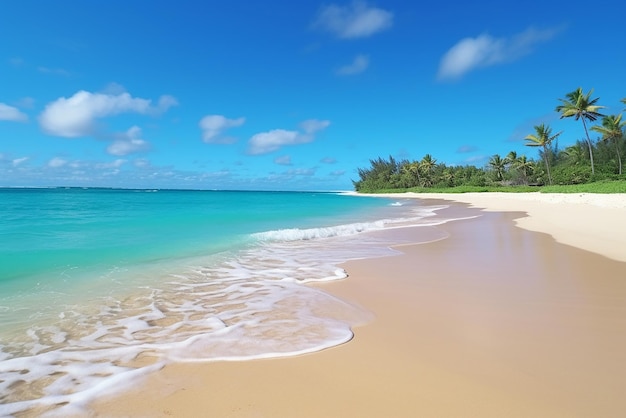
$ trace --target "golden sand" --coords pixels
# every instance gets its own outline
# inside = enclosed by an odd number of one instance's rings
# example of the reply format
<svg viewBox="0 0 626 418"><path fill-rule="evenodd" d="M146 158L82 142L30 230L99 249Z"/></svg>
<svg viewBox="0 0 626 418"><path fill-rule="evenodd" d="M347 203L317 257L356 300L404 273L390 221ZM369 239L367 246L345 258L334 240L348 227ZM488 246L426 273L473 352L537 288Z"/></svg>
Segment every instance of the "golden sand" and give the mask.
<svg viewBox="0 0 626 418"><path fill-rule="evenodd" d="M404 255L345 263L350 278L317 286L374 313L374 320L356 328L353 341L324 351L297 357L254 361L172 365L155 374L134 391L111 399L102 399L89 409L95 416L264 417L620 417L626 410L626 271L625 254L626 206L607 207L579 202L510 201L499 195L483 195L473 204L499 211L468 210L480 217L441 225L451 237L429 244L400 247ZM522 227L550 233L555 237L515 227L515 223ZM446 211L459 211L459 203ZM514 207L523 212L506 213Z"/></svg>

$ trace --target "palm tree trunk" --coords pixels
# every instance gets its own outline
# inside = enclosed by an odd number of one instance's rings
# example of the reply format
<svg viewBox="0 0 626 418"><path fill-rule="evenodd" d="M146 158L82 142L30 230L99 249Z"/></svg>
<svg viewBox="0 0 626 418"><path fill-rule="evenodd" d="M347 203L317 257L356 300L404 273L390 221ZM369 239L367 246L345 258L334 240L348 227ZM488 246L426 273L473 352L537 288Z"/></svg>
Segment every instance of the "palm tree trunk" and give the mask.
<svg viewBox="0 0 626 418"><path fill-rule="evenodd" d="M552 185L552 180L549 165L548 154L548 150L546 146L544 144L544 161L546 165L547 172L549 181L549 184Z"/></svg>
<svg viewBox="0 0 626 418"><path fill-rule="evenodd" d="M595 174L594 165L594 161L593 157L591 140L590 139L584 117L581 118L583 124L586 135L588 148L589 149L590 159L591 163L592 175Z"/></svg>
<svg viewBox="0 0 626 418"><path fill-rule="evenodd" d="M619 175L622 175L622 164L619 146L619 138L616 138L615 141L616 148L618 160L619 168Z"/></svg>

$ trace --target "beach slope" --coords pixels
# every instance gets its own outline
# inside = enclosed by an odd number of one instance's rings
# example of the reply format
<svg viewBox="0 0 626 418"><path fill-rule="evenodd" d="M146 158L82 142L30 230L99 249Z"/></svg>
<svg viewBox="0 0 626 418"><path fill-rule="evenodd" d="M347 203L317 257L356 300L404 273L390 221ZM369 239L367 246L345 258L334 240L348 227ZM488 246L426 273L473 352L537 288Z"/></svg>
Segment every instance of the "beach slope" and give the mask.
<svg viewBox="0 0 626 418"><path fill-rule="evenodd" d="M401 256L352 261L343 265L350 278L317 286L375 314L371 322L355 328L355 337L349 343L313 354L289 358L239 362L169 365L129 394L99 400L89 411L96 416L342 417L406 417L427 416L450 417L619 417L626 408L626 293L626 243L623 238L626 221L626 198L622 194L604 201L604 196L501 195L497 194L437 195L393 195L393 199L422 198L424 205L448 203L450 207L440 212L468 218L440 225L449 238L425 244L400 246Z"/></svg>

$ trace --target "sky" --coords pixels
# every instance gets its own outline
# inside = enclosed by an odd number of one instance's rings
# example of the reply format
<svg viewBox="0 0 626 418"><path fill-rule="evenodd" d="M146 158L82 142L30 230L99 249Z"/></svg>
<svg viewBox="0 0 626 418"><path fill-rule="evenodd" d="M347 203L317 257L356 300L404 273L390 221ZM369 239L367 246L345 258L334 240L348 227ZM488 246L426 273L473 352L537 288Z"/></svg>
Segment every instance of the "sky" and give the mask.
<svg viewBox="0 0 626 418"><path fill-rule="evenodd" d="M0 187L40 187L53 186L260 190L351 190L358 170L377 157L418 160L428 153L444 164L484 166L490 155L514 152L538 159L536 148L526 148L524 138L540 123L549 124L555 132L563 130L558 146L565 147L585 137L581 122L560 119L554 109L565 94L579 87L592 92L607 114L619 114L624 108L619 99L626 97L626 3L619 1L475 1L421 2L410 0L191 1L139 0L80 1L76 0L4 0L0 4Z"/></svg>

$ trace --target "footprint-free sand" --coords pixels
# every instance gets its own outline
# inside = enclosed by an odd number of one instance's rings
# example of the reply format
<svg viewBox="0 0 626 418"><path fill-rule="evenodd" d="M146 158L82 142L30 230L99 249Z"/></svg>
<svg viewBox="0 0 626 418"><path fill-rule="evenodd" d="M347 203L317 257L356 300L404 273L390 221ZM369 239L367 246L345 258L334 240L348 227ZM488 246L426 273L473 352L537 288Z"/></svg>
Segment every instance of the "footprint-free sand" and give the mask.
<svg viewBox="0 0 626 418"><path fill-rule="evenodd" d="M570 195L481 193L457 195L398 195L393 198L424 198L424 204L448 204L440 216L472 218L440 224L449 237L432 243L396 247L402 254L390 257L352 261L343 265L350 278L316 286L372 313L373 320L355 327L353 341L316 353L296 357L238 362L171 364L133 390L115 398L104 398L89 407L95 416L264 417L622 417L626 408L626 205L626 195ZM420 234L420 227L402 230L403 238L411 233Z"/></svg>

